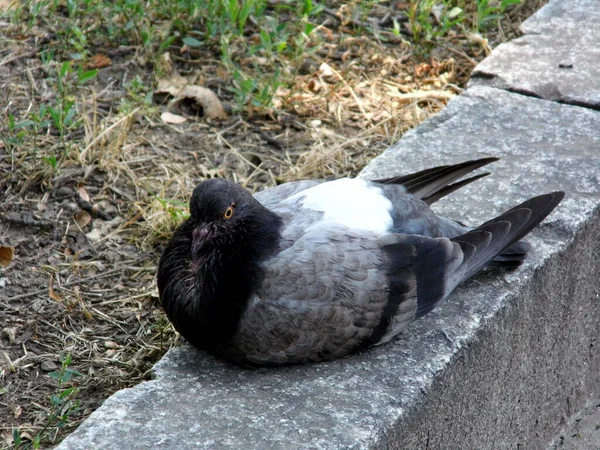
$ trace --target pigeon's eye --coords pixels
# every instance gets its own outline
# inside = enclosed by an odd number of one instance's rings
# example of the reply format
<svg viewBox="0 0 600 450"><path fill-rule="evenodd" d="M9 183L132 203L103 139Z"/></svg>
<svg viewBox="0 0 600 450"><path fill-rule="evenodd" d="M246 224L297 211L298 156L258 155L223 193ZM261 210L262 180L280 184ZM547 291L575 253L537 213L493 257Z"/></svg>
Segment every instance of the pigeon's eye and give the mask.
<svg viewBox="0 0 600 450"><path fill-rule="evenodd" d="M234 211L235 203L231 203L227 209L226 208L224 215L222 216L226 219L230 219L233 215Z"/></svg>

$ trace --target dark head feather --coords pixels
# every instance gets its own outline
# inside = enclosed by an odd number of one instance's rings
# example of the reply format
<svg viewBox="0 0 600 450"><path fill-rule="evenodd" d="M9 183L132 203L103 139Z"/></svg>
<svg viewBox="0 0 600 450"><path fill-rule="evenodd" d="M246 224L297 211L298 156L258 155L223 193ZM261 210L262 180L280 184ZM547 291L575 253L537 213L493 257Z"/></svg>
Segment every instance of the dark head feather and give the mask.
<svg viewBox="0 0 600 450"><path fill-rule="evenodd" d="M157 275L160 298L165 311L177 330L188 340L199 347L211 349L234 334L238 323L252 292L260 285L262 278L261 262L276 252L280 238L281 218L264 207L240 186L225 180L215 179L203 182L195 188L190 203L190 217L177 230L165 250L160 261Z"/></svg>

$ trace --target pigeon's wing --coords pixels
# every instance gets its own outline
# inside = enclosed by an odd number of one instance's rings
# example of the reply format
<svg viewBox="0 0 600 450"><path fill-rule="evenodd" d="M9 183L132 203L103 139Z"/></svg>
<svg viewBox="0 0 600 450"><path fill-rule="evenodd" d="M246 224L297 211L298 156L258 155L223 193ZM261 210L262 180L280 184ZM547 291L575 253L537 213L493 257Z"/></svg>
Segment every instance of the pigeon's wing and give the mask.
<svg viewBox="0 0 600 450"><path fill-rule="evenodd" d="M484 158L453 165L440 166L403 176L377 180L395 205L394 227L396 232L412 233L435 237L440 236L451 238L470 232L472 228L450 219L434 216L427 210L418 207L418 216L412 213L416 203L407 203L407 194L413 194L429 205L463 186L489 174L485 173L456 182L454 181L474 170L497 160L499 158ZM488 263L487 267L515 268L523 263L530 248L528 243L515 241L512 245L506 248Z"/></svg>
<svg viewBox="0 0 600 450"><path fill-rule="evenodd" d="M463 277L466 266L461 246L445 238L431 238L422 236L394 234L378 239L373 235L348 232L348 227L328 225L308 232L292 246L265 263L265 276L261 286L249 304L240 322L236 336L236 345L254 364L277 363L297 363L338 358L360 349L386 342L414 320L430 310L453 290Z"/></svg>
<svg viewBox="0 0 600 450"><path fill-rule="evenodd" d="M302 180L300 181L288 182L256 193L253 197L257 200L264 206L270 209L274 206L292 196L302 191L315 186L324 182L326 180Z"/></svg>
<svg viewBox="0 0 600 450"><path fill-rule="evenodd" d="M391 234L380 239L381 247L387 257L388 280L392 293L396 286L403 287L402 281L413 275L416 288L416 295L411 305L414 315L406 317L406 304L407 298L401 290L397 296L391 295L383 315L381 324L371 338L373 346L388 341L407 325L406 318L414 320L430 312L462 282L480 271L494 260L492 265L499 267L514 267L520 265L524 259L520 257L493 259L517 242L537 225L556 207L563 197L563 192L556 192L531 199L465 234L451 238L432 238L414 235ZM396 306L402 314L395 313Z"/></svg>
<svg viewBox="0 0 600 450"><path fill-rule="evenodd" d="M366 232L350 232L347 227L338 225L325 225L307 230L294 244L284 249L274 257L264 263L264 278L242 317L236 336L236 344L249 360L257 364L272 363L295 363L337 358L356 350L370 335L377 324L387 301L387 290L385 274L380 268L384 264L383 255L377 244L377 236Z"/></svg>
<svg viewBox="0 0 600 450"><path fill-rule="evenodd" d="M374 182L382 184L388 184L401 185L410 193L418 197L426 203L431 204L443 197L468 184L490 174L488 173L480 174L458 182L452 183L465 175L481 167L498 160L498 158L483 158L476 160L468 161L460 164L439 166L407 175L376 180Z"/></svg>
<svg viewBox="0 0 600 450"><path fill-rule="evenodd" d="M392 270L388 276L393 287L395 277L406 278L406 268L415 273L417 289L416 319L429 312L459 284L479 272L495 258L507 249L514 248L518 254L515 244L551 213L564 197L564 192L554 192L530 199L465 234L448 239L444 238L433 239L421 236L393 234L380 239L381 246L388 259L386 266ZM516 258L503 264L497 260L494 266L507 267L515 267L524 260ZM390 314L389 321L394 320Z"/></svg>
<svg viewBox="0 0 600 450"><path fill-rule="evenodd" d="M411 322L431 311L463 281L479 271L496 256L524 236L554 209L564 194L556 192L531 199L466 234L452 238L399 234L387 234L377 239L373 232L351 231L345 225L325 224L310 229L292 245L264 263L264 278L241 319L236 336L236 344L251 362L258 364L273 363L299 363L341 357L362 348L387 342Z"/></svg>

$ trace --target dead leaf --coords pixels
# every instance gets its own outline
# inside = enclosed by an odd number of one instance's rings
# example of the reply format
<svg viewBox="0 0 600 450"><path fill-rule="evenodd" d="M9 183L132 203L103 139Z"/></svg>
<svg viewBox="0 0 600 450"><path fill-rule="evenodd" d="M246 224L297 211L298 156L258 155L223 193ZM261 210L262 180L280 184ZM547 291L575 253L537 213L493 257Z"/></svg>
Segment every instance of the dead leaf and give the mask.
<svg viewBox="0 0 600 450"><path fill-rule="evenodd" d="M14 257L14 249L13 247L0 245L0 266L5 267L6 267L10 264Z"/></svg>
<svg viewBox="0 0 600 450"><path fill-rule="evenodd" d="M21 431L20 434L20 436L23 441L26 440L32 442L34 440L31 434L26 431Z"/></svg>
<svg viewBox="0 0 600 450"><path fill-rule="evenodd" d="M195 78L189 80L179 74L173 66L169 54L165 53L159 59L160 69L168 75L158 80L157 85L156 94L166 93L171 95L175 98L170 102L169 107L171 108L186 99L193 99L202 107L204 116L211 119L226 119L227 115L219 99L215 93L209 89L202 86L191 84ZM167 120L172 117L167 116Z"/></svg>
<svg viewBox="0 0 600 450"><path fill-rule="evenodd" d="M86 69L97 69L106 67L112 65L112 60L105 55L101 54L94 54L89 60L86 65Z"/></svg>
<svg viewBox="0 0 600 450"><path fill-rule="evenodd" d="M432 68L429 64L425 63L422 63L414 67L414 71L416 76L420 78L425 76L430 72Z"/></svg>
<svg viewBox="0 0 600 450"><path fill-rule="evenodd" d="M168 54L164 54L161 58L163 66L163 71L169 75L158 80L156 94L167 93L174 97L169 105L170 109L185 99L193 99L201 106L205 117L212 119L226 119L227 115L219 99L214 92L207 88L189 83L188 79L182 76L173 68ZM167 122L167 120L174 118L168 115L166 121L163 116L163 120L167 123L183 123L181 122Z"/></svg>
<svg viewBox="0 0 600 450"><path fill-rule="evenodd" d="M185 117L168 112L163 112L160 117L163 121L164 122L168 124L180 124L186 122L187 120Z"/></svg>
<svg viewBox="0 0 600 450"><path fill-rule="evenodd" d="M12 407L13 411L14 418L17 419L21 416L22 412L22 408L20 405L16 405Z"/></svg>
<svg viewBox="0 0 600 450"><path fill-rule="evenodd" d="M90 197L83 185L79 185L77 188L77 192L78 192L80 197L84 200L88 202L90 202Z"/></svg>
<svg viewBox="0 0 600 450"><path fill-rule="evenodd" d="M311 79L307 84L307 89L311 91L312 92L317 93L321 89L322 85L320 82L314 79Z"/></svg>
<svg viewBox="0 0 600 450"><path fill-rule="evenodd" d="M89 213L83 210L79 210L74 216L74 219L78 226L82 229L90 223L92 219Z"/></svg>
<svg viewBox="0 0 600 450"><path fill-rule="evenodd" d="M56 293L53 287L53 280L54 279L50 278L49 285L48 290L49 288L49 297L54 300L60 302L62 302L62 298Z"/></svg>
<svg viewBox="0 0 600 450"><path fill-rule="evenodd" d="M227 115L219 99L214 92L207 88L195 85L191 85L185 87L180 95L171 102L171 107L187 98L195 100L202 108L205 117L212 119L226 119Z"/></svg>
<svg viewBox="0 0 600 450"><path fill-rule="evenodd" d="M333 72L332 68L326 63L322 63L319 68L319 72L321 76L326 77L330 77L334 75Z"/></svg>
<svg viewBox="0 0 600 450"><path fill-rule="evenodd" d="M175 97L179 95L186 86L188 82L186 78L182 76L177 73L174 73L169 76L170 77L159 79L157 85L156 93L167 93Z"/></svg>

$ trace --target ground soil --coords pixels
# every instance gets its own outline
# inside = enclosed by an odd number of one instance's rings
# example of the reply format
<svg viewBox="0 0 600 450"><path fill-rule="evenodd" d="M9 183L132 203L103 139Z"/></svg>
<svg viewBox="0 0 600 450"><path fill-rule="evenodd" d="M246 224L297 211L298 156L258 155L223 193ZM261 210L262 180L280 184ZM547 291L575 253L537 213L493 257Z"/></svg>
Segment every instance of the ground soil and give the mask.
<svg viewBox="0 0 600 450"><path fill-rule="evenodd" d="M399 138L404 131L442 108L445 101L411 102L392 119L373 119L383 101L366 101L369 109L361 111L352 100L352 93L339 90L341 114L331 110L331 97L314 102L315 107L283 108L270 113L234 112L233 100L217 77L204 77L204 85L215 91L229 112L227 120L208 120L190 108L176 111L189 119L180 125L163 122L158 115L166 110L165 103L155 101L151 107L127 114L115 114L120 100L129 95L124 85L137 76L143 85L154 85L152 67L136 47L114 47L103 52L110 60L79 98L78 108L87 119L64 139L81 142L78 156L66 155L56 171L35 152L59 145L60 137L50 132L37 134L17 149L0 140L0 245L15 251L8 265L0 270L0 447L11 447L15 428L27 440L44 431L43 447L59 441L115 391L149 378L151 367L178 339L160 309L154 278L156 265L168 235L181 216L165 199L185 199L196 182L207 177L223 176L243 183L250 191L294 179L355 175L367 162ZM6 38L12 44L0 52L0 107L5 120L9 113L24 119L34 106L55 97L48 68L40 61L39 48L49 44L42 29L27 36ZM416 91L442 77L452 75L456 86L447 90L455 96L466 81L475 60L486 56L481 50L475 55L438 48L435 56L424 58L402 50L390 53L394 61L364 65L356 71L380 75L381 65L386 64L386 79L406 80ZM61 357L68 353L72 358L71 369L81 373L62 387L75 386L78 408L69 414L65 426L57 430L51 396L60 391L56 379L47 375L61 370ZM511 17L512 37L520 22L542 2L534 2ZM188 74L197 69L192 62L173 57L172 63L180 73ZM327 80L308 74L303 82ZM9 32L9 23L1 22L0 34ZM359 51L350 51L349 57L360 59ZM120 120L118 128L106 129Z"/></svg>

